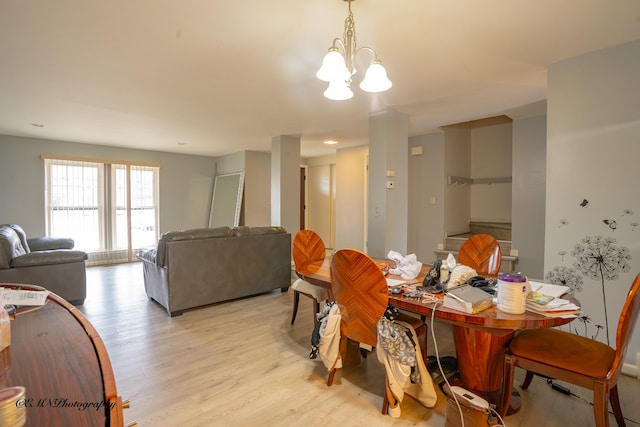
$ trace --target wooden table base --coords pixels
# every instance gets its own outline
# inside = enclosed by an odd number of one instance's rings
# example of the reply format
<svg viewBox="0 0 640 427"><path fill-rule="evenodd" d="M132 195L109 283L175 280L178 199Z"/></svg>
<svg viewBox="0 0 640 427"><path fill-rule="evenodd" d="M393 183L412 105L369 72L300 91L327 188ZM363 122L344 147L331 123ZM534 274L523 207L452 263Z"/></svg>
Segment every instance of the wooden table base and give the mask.
<svg viewBox="0 0 640 427"><path fill-rule="evenodd" d="M459 379L462 386L472 392L486 399L498 407L501 401L501 391L502 387L504 355L509 341L513 338L515 331L500 331L500 334L493 334L485 330L453 325L453 332L459 371ZM519 408L520 402L520 396L512 396L512 404L510 408L510 413L516 412Z"/></svg>

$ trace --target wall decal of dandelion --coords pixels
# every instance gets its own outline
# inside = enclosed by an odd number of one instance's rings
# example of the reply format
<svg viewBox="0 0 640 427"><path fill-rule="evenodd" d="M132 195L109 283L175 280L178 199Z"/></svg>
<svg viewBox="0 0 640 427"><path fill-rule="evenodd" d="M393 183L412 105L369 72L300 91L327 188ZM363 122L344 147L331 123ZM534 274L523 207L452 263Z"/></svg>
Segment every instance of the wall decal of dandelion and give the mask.
<svg viewBox="0 0 640 427"><path fill-rule="evenodd" d="M633 211L630 209L624 209L622 215L623 216L628 216L633 215Z"/></svg>
<svg viewBox="0 0 640 427"><path fill-rule="evenodd" d="M589 202L587 199L583 199L581 203L579 205L584 208L588 206Z"/></svg>
<svg viewBox="0 0 640 427"><path fill-rule="evenodd" d="M584 337L588 337L587 324L592 322L590 317L586 315L581 315L583 316L578 316L576 319L577 321L583 323L584 327ZM596 331L590 338L594 340L597 339L598 334L600 330L604 328L602 325L595 325ZM579 331L575 327L573 332L577 335L579 335Z"/></svg>
<svg viewBox="0 0 640 427"><path fill-rule="evenodd" d="M603 300L606 329L607 344L610 345L609 332L606 297L605 280L613 281L618 280L620 272L628 272L631 268L630 264L631 256L629 248L622 246L618 246L616 239L611 237L593 236L585 236L580 243L576 244L570 254L576 258L573 266L585 276L591 279L600 281L601 285Z"/></svg>
<svg viewBox="0 0 640 427"><path fill-rule="evenodd" d="M640 224L637 222L633 222L629 225L631 226L631 231L635 231L635 228L639 226Z"/></svg>
<svg viewBox="0 0 640 427"><path fill-rule="evenodd" d="M562 250L558 252L558 254L561 258L561 262L564 262L564 258L567 253L565 250Z"/></svg>
<svg viewBox="0 0 640 427"><path fill-rule="evenodd" d="M564 219L561 219L559 225L559 227L567 226L568 224L568 220Z"/></svg>
<svg viewBox="0 0 640 427"><path fill-rule="evenodd" d="M556 266L546 274L545 279L548 282L557 285L570 287L568 293L574 296L576 292L581 292L584 279L574 268L562 266Z"/></svg>

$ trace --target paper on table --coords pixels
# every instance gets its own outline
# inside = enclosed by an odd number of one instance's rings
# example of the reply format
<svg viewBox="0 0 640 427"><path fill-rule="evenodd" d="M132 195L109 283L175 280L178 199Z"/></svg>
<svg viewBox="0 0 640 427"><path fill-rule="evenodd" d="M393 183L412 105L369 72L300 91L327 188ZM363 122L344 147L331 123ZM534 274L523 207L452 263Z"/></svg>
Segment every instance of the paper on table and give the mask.
<svg viewBox="0 0 640 427"><path fill-rule="evenodd" d="M0 302L4 305L19 305L40 306L45 304L47 296L50 293L47 291L21 290L9 289L0 287Z"/></svg>
<svg viewBox="0 0 640 427"><path fill-rule="evenodd" d="M530 287L531 287L531 291L539 293L557 298L566 293L570 288L567 286L556 285L532 281L529 281Z"/></svg>
<svg viewBox="0 0 640 427"><path fill-rule="evenodd" d="M406 281L397 279L387 278L386 279L388 288L389 287L395 287L400 286L406 284Z"/></svg>
<svg viewBox="0 0 640 427"><path fill-rule="evenodd" d="M556 298L548 303L545 307L545 311L558 311L575 310L579 310L580 307L567 300Z"/></svg>

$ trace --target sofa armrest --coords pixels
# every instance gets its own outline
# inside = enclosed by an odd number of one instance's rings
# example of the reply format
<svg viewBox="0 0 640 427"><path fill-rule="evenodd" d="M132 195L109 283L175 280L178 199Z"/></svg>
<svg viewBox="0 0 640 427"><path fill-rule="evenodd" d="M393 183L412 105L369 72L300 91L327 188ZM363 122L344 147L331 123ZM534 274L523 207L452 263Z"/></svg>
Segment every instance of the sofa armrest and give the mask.
<svg viewBox="0 0 640 427"><path fill-rule="evenodd" d="M136 257L142 261L146 261L152 263L152 264L156 264L156 259L157 251L156 247L151 249L147 249L141 250L136 254Z"/></svg>
<svg viewBox="0 0 640 427"><path fill-rule="evenodd" d="M11 267L16 268L43 265L61 264L77 262L82 262L88 259L87 253L81 251L62 249L58 250L32 252L16 257L11 260Z"/></svg>
<svg viewBox="0 0 640 427"><path fill-rule="evenodd" d="M73 249L75 243L73 239L69 238L45 237L28 238L27 241L30 251L44 251L60 249Z"/></svg>

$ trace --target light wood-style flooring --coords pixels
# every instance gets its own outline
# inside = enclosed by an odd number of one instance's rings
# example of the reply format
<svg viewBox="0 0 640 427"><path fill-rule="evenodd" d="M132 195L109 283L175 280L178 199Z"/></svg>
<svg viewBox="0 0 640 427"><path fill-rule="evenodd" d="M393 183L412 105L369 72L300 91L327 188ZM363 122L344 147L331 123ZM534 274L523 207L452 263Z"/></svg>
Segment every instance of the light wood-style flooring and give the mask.
<svg viewBox="0 0 640 427"><path fill-rule="evenodd" d="M426 409L408 397L402 404L402 415L398 420L380 414L385 372L373 353L360 365L339 371L332 387L326 387L327 372L320 361L308 359L312 326L311 301L303 296L295 325L290 325L292 294L276 292L185 312L182 316L170 318L162 307L147 298L144 292L143 275L140 263L87 268L87 299L81 310L96 328L106 344L115 374L119 394L131 400L131 407L124 412L126 422L137 421L139 426L169 427L214 426L413 426L445 426L446 398L441 394L436 408ZM554 392L541 378L535 378L528 391L520 391L524 407L516 414L504 419L507 426L539 427L594 426L590 393L575 386L568 387L588 401ZM638 379L622 376L619 385L622 409L629 426L640 426L640 383ZM446 324L436 322L435 329L440 355L454 355L450 329ZM429 354L434 354L434 345L429 341ZM517 372L516 385L522 378L522 372ZM611 426L617 425L611 415Z"/></svg>

